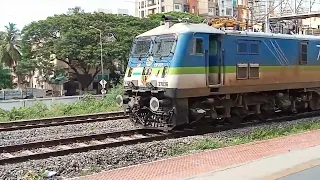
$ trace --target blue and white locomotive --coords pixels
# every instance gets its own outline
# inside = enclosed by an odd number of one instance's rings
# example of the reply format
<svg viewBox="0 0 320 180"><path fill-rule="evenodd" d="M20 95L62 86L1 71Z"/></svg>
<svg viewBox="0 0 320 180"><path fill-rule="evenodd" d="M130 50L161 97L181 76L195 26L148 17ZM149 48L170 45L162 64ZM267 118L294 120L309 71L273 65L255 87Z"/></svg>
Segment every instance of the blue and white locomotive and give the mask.
<svg viewBox="0 0 320 180"><path fill-rule="evenodd" d="M165 24L137 36L134 41L124 80L125 96L117 96L117 102L125 107L134 123L149 127L169 130L180 125L203 121L215 124L225 122L236 125L242 122L245 117L252 115L263 121L278 110L283 111L296 112L308 109L319 110L320 76L320 37L303 35L289 35L258 32L250 32L230 30L223 31L205 24L178 23L174 24L167 22Z"/></svg>

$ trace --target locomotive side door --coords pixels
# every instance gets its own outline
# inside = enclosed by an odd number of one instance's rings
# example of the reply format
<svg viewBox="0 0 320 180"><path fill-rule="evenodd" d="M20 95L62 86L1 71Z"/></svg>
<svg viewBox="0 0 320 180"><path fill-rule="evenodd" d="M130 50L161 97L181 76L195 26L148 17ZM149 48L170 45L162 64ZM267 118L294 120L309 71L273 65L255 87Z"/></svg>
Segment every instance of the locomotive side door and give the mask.
<svg viewBox="0 0 320 180"><path fill-rule="evenodd" d="M201 33L193 33L192 41L191 44L193 44L189 47L192 48L189 50L190 52L191 63L190 64L191 67L197 67L196 73L202 77L200 78L204 78L198 82L201 82L201 86L208 86L208 61L209 41L209 37L208 39L209 34Z"/></svg>
<svg viewBox="0 0 320 180"><path fill-rule="evenodd" d="M220 52L221 46L220 35L216 34L210 34L208 40L209 38L209 43L208 41L209 46L209 50L206 55L207 73L207 86L211 88L215 88L220 86L222 82L222 58L220 54L221 50Z"/></svg>
<svg viewBox="0 0 320 180"><path fill-rule="evenodd" d="M191 52L192 66L196 66L201 67L201 71L204 75L205 85L206 86L210 88L215 88L220 86L221 85L222 61L220 53L221 53L220 48L220 41L219 39L220 35L218 34L210 34L198 33L194 33L193 36L193 40L191 48Z"/></svg>

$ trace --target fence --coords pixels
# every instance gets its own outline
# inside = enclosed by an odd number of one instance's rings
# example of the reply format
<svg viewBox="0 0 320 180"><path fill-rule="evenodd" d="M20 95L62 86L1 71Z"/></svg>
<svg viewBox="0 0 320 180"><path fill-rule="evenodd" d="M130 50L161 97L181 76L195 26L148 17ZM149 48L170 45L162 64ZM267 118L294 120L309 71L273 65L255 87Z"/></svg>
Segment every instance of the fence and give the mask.
<svg viewBox="0 0 320 180"><path fill-rule="evenodd" d="M57 104L67 104L74 103L84 97L82 96L66 96L64 97L58 97L46 98L32 99L28 99L10 100L1 100L0 103L0 109L6 110L10 110L14 108L14 107L17 108L31 106L35 103L38 102L40 102L46 105L50 108L52 105ZM101 99L102 97L102 95L96 95L92 97L94 97L97 99Z"/></svg>

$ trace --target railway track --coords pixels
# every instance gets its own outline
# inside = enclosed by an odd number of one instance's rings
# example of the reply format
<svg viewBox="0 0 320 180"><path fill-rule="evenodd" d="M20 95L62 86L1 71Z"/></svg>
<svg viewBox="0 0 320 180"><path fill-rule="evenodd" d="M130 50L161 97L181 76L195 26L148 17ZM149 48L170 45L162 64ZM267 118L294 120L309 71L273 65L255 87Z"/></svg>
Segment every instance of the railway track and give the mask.
<svg viewBox="0 0 320 180"><path fill-rule="evenodd" d="M37 128L55 126L67 125L72 124L90 123L95 122L112 120L116 120L128 118L128 116L124 115L124 114L123 110L119 112L113 112L103 113L89 114L83 115L69 116L59 117L45 118L39 119L25 120L19 121L1 122L0 125L0 132L3 131L8 131L19 130Z"/></svg>
<svg viewBox="0 0 320 180"><path fill-rule="evenodd" d="M116 147L124 145L128 145L172 138L182 137L201 134L210 133L227 130L241 128L251 125L257 125L262 123L260 122L252 122L248 123L244 123L239 126L222 125L214 127L205 126L200 126L200 128L195 128L191 129L186 128L170 132L165 132L153 129L139 129L91 135L52 140L7 146L0 146L0 165L23 162L25 161L37 159L43 159L56 156L66 155L72 153L86 152L86 151L103 149L105 148ZM263 123L270 123L277 122L290 121L298 119L312 117L320 115L320 111L313 112L307 112L294 115L283 116L270 119Z"/></svg>
<svg viewBox="0 0 320 180"><path fill-rule="evenodd" d="M188 135L191 133L188 131L177 131L173 133L166 133L158 130L152 129L136 129L132 130L90 135L75 137L45 141L22 144L7 146L0 146L0 165L11 163L16 163L34 159L42 159L57 156L67 155L68 154L88 151L120 146L140 143L153 141L156 140L162 140L168 138L173 138L175 137Z"/></svg>

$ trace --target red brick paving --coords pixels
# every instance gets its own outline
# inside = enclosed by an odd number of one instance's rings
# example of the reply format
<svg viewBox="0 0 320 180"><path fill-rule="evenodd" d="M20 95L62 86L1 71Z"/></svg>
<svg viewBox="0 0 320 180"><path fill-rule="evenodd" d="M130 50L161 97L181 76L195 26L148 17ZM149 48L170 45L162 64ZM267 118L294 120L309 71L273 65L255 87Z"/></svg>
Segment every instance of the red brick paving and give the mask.
<svg viewBox="0 0 320 180"><path fill-rule="evenodd" d="M213 150L172 158L134 166L113 170L103 172L80 178L86 180L172 180L185 177L192 176L203 173L213 171L230 166L248 162L268 156L271 156L293 150L315 146L320 144L320 130L313 131L299 134L284 137L245 144Z"/></svg>

